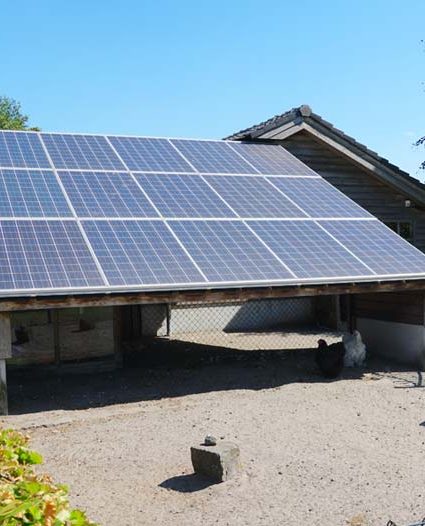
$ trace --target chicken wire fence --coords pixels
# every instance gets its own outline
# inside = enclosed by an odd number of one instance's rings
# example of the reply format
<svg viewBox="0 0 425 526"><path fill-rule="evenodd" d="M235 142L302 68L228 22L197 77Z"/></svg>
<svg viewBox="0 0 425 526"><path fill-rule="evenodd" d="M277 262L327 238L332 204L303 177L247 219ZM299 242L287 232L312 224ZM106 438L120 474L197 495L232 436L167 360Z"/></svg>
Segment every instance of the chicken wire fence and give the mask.
<svg viewBox="0 0 425 526"><path fill-rule="evenodd" d="M339 298L331 296L243 301L228 301L220 303L203 303L149 304L120 307L120 319L119 340L122 344L123 355L137 355L137 359L156 360L160 363L169 363L169 354L162 355L160 351L171 352L177 363L182 350L184 356L198 356L202 360L217 360L222 356L240 358L254 356L238 351L280 351L316 348L318 339L325 339L329 345L340 340L342 335L340 319ZM68 309L15 312L11 318L12 357L7 364L20 366L40 363L49 364L111 358L115 359L115 345L114 310L109 307Z"/></svg>
<svg viewBox="0 0 425 526"><path fill-rule="evenodd" d="M342 333L338 328L337 298L328 297L326 298L296 298L246 301L247 302L236 301L208 304L192 303L188 302L171 305L146 305L140 307L141 335L148 338L157 337L163 341L191 343L195 345L219 347L241 350L267 350L306 349L316 347L318 339L323 338L329 343L340 341Z"/></svg>

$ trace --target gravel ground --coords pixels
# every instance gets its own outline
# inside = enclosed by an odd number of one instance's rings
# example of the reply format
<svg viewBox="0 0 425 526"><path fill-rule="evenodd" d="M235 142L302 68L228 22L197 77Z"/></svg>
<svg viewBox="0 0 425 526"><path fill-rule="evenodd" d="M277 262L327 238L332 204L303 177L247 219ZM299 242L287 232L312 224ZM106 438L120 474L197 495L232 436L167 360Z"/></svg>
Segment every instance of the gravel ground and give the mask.
<svg viewBox="0 0 425 526"><path fill-rule="evenodd" d="M399 525L408 524L425 516L423 456L425 452L425 422L424 391L419 385L419 374L375 361L362 371L346 371L341 379L331 382L321 381L315 370L311 351L281 352L251 353L247 359L231 359L217 363L191 363L189 368L135 368L89 375L68 375L49 377L10 375L11 416L4 419L4 424L27 430L32 438L32 446L45 456L43 470L70 486L72 504L87 510L90 517L104 526L165 525L239 525L260 526L313 524L331 526L384 526L390 518ZM189 446L200 442L207 433L239 443L244 468L240 476L223 484L213 485L191 473Z"/></svg>

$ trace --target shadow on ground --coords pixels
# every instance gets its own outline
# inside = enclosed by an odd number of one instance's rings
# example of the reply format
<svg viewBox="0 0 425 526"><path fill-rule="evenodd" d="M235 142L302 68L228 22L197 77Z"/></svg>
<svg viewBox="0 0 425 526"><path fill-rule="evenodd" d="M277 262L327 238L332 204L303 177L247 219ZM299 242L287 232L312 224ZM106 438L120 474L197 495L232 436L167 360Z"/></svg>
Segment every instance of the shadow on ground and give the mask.
<svg viewBox="0 0 425 526"><path fill-rule="evenodd" d="M63 410L81 409L188 395L207 392L243 389L254 390L269 389L296 382L328 382L319 375L315 366L313 349L247 351L178 341L153 344L141 350L129 354L124 368L105 371L105 362L92 361L89 365L64 365L58 369L41 365L29 368L8 370L9 410L11 415L62 409ZM368 373L379 376L382 370L397 372L410 370L399 365L373 358L368 360L368 366L361 369L348 369L343 372L342 379L357 379ZM409 388L409 381L404 385Z"/></svg>
<svg viewBox="0 0 425 526"><path fill-rule="evenodd" d="M162 482L159 486L160 487L182 493L191 493L205 489L215 484L216 483L204 477L195 473L191 474L176 476L170 478Z"/></svg>

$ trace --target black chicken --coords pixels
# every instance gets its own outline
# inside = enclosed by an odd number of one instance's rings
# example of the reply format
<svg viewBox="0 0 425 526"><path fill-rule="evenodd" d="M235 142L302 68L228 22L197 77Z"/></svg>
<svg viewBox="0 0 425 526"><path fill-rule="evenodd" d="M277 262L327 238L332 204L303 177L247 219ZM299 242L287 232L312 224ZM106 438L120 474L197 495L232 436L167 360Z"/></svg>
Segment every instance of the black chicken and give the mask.
<svg viewBox="0 0 425 526"><path fill-rule="evenodd" d="M341 342L328 345L325 340L321 339L318 342L318 349L316 350L315 361L323 376L327 378L336 378L342 371L344 364L344 360L345 348L343 343Z"/></svg>

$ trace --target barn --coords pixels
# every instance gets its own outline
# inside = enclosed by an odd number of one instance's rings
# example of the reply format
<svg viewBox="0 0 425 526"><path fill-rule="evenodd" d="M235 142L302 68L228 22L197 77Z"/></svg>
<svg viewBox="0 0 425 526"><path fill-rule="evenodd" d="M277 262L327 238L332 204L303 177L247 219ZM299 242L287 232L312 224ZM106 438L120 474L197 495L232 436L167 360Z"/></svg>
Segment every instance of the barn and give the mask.
<svg viewBox="0 0 425 526"><path fill-rule="evenodd" d="M136 342L132 352L143 352L138 346L141 338L169 337L174 331L188 332L188 317L199 312L197 328L208 329L212 319L236 330L261 330L271 326L318 321L339 330L360 327L370 348L378 350L383 341L372 341L377 327L394 330L392 353L418 363L423 354L423 290L425 283L425 255L403 237L408 222L415 233L420 231L421 185L378 158L373 166L366 151L351 162L345 152L339 157L314 134L306 131L307 119L318 120L305 106L291 113L298 131L280 136L266 124L223 141L6 131L0 132L0 259L0 339L1 412L7 413L7 387L6 368L34 363L41 366L111 355L116 365L122 365L127 342ZM391 220L346 190L357 176L396 200ZM277 119L275 131L292 126ZM405 332L405 326L418 332Z"/></svg>
<svg viewBox="0 0 425 526"><path fill-rule="evenodd" d="M241 141L258 141L281 145L331 184L420 250L425 252L425 185L339 129L316 113L307 105L302 105L230 135L227 139ZM422 363L425 344L424 333L424 311L425 297L422 291L412 291L387 294L366 294L350 296L352 320L368 340L369 348L378 353L412 364ZM340 301L348 301L343 296Z"/></svg>

